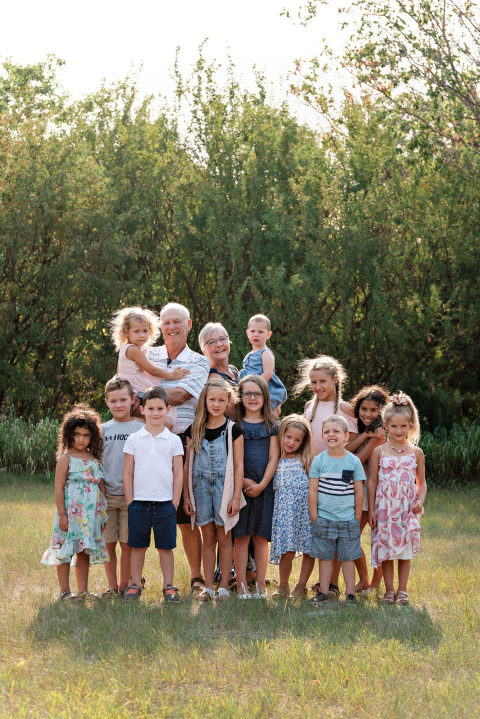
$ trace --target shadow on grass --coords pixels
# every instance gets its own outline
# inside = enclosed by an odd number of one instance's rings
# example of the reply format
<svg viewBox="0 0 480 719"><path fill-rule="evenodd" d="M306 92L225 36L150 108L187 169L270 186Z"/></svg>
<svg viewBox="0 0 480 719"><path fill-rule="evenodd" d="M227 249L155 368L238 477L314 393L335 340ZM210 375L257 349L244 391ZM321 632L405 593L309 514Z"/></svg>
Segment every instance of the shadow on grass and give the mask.
<svg viewBox="0 0 480 719"><path fill-rule="evenodd" d="M308 641L347 647L359 641L383 641L395 640L413 650L428 647L436 649L443 635L439 626L433 623L426 609L413 606L383 606L370 599L356 607L344 607L342 602L333 602L327 607L316 607L306 602L299 605L271 600L265 603L256 601L241 602L233 597L220 606L198 604L188 598L177 605L154 604L143 599L139 602L108 601L96 600L81 606L58 602L41 608L29 629L35 642L43 645L63 643L71 649L74 657L88 659L104 659L122 652L144 657L164 651L171 652L178 656L191 651L212 652L222 639L241 653L255 654L263 650L266 643L291 637Z"/></svg>

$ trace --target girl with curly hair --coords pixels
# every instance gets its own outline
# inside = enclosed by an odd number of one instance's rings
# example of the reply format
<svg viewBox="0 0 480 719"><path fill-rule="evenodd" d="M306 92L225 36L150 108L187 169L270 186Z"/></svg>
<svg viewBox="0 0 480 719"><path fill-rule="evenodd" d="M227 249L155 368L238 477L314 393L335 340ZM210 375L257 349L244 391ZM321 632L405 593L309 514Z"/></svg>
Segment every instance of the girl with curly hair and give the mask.
<svg viewBox="0 0 480 719"><path fill-rule="evenodd" d="M50 545L41 559L43 564L56 566L60 590L60 599L84 600L87 596L89 564L108 562L108 555L102 532L107 519L103 469L101 464L102 452L102 442L101 419L97 412L85 404L77 404L64 416L59 432L57 462L55 477L55 493L56 511L53 532ZM70 590L69 577L71 564L75 566L78 591L74 596Z"/></svg>

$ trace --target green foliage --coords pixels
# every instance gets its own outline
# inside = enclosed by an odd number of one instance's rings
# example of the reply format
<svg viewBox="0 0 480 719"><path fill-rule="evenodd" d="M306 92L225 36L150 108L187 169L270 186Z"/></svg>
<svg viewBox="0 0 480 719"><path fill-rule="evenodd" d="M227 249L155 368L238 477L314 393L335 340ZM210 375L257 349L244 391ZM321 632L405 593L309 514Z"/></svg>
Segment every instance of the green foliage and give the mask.
<svg viewBox="0 0 480 719"><path fill-rule="evenodd" d="M37 422L31 422L13 417L9 417L0 423L0 468L7 471L18 472L24 470L32 473L50 473L55 467L55 462L58 427L58 421L50 418L43 419Z"/></svg>
<svg viewBox="0 0 480 719"><path fill-rule="evenodd" d="M480 388L476 364L480 304L478 281L471 258L479 249L479 198L474 186L465 186L464 174L451 164L439 165L437 156L412 149L410 130L387 112L384 103L367 98L359 103L347 95L336 128L321 136L298 124L285 107L270 107L261 77L254 94L241 90L230 67L226 83L219 85L216 69L201 57L191 78L179 78L175 105L156 107L151 100L139 101L135 84L128 79L114 87L106 87L76 103L68 103L55 84L54 61L23 68L7 64L0 85L0 247L2 294L0 298L0 405L7 414L13 407L16 415L37 419L49 411L59 413L78 399L102 406L102 386L115 371L116 357L108 333L109 318L120 305L142 303L158 311L167 300L181 301L192 310L195 335L207 321L223 321L233 339L231 360L238 365L248 348L244 332L248 315L263 311L271 317L277 372L289 388L295 380L295 362L304 357L328 352L344 363L351 377L346 396L376 381L412 393L427 429L478 416ZM191 119L182 136L177 125L180 114ZM301 408L300 400L290 400L286 409Z"/></svg>
<svg viewBox="0 0 480 719"><path fill-rule="evenodd" d="M466 486L478 483L480 475L480 426L473 424L464 427L455 424L450 431L440 427L431 432L426 431L422 433L420 444L425 454L428 485L439 487L454 486ZM36 422L19 419L12 416L4 419L0 424L0 470L15 472L26 471L32 474L48 474L54 470L58 428L59 424L57 420L49 418ZM109 419L104 412L103 421Z"/></svg>
<svg viewBox="0 0 480 719"><path fill-rule="evenodd" d="M472 424L467 427L462 427L455 424L449 432L444 428L438 427L431 433L423 433L420 444L425 454L425 458L428 475L428 484L433 486L464 485L476 484L480 475L480 425Z"/></svg>

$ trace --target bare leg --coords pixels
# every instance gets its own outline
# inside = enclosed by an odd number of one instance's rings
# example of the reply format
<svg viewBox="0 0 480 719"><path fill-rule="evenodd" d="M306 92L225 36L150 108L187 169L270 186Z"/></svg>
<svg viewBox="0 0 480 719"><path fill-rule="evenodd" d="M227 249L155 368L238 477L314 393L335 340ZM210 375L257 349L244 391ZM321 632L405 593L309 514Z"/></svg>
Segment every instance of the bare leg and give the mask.
<svg viewBox="0 0 480 719"><path fill-rule="evenodd" d="M329 585L331 580L333 561L331 560L319 560L319 578L320 592L328 594Z"/></svg>
<svg viewBox="0 0 480 719"><path fill-rule="evenodd" d="M406 592L407 585L410 571L411 567L411 560L398 560L398 591L402 591Z"/></svg>
<svg viewBox="0 0 480 719"><path fill-rule="evenodd" d="M342 562L342 571L345 582L346 588L346 595L355 594L355 569L354 560L350 561Z"/></svg>
<svg viewBox="0 0 480 719"><path fill-rule="evenodd" d="M131 570L130 563L131 565L131 549L126 543L120 542L120 576L119 589L122 590L128 586L130 578Z"/></svg>
<svg viewBox="0 0 480 719"><path fill-rule="evenodd" d="M221 579L219 586L223 588L228 589L230 574L232 568L233 558L233 547L231 535L231 532L225 533L225 528L217 525L216 530L219 548Z"/></svg>
<svg viewBox="0 0 480 719"><path fill-rule="evenodd" d="M110 561L104 564L105 572L107 577L108 587L110 589L118 589L117 574L117 568L116 541L111 543L107 543L106 546L109 555Z"/></svg>
<svg viewBox="0 0 480 719"><path fill-rule="evenodd" d="M262 537L257 536L253 536L253 540L255 549L255 557L257 573L257 581L259 589L261 593L265 593L265 581L268 562L268 540Z"/></svg>
<svg viewBox="0 0 480 719"><path fill-rule="evenodd" d="M70 590L69 578L70 570L70 563L65 563L63 564L57 565L56 570L57 568L57 575L60 587L60 593Z"/></svg>
<svg viewBox="0 0 480 719"><path fill-rule="evenodd" d="M355 590L367 589L370 585L366 556L362 547L362 555L358 560L354 560L355 566L358 572L359 576L359 581L355 586ZM368 517L368 512L362 512L360 524L360 535L363 531L363 530L367 523Z"/></svg>
<svg viewBox="0 0 480 719"><path fill-rule="evenodd" d="M242 591L242 584L247 588L246 575L246 570L248 558L248 547L250 536L248 535L240 538L235 538L234 547L234 557L237 580L237 589L240 594Z"/></svg>
<svg viewBox="0 0 480 719"><path fill-rule="evenodd" d="M89 561L88 555L82 552L76 554L76 566L75 566L78 591L80 593L86 592L88 587Z"/></svg>
<svg viewBox="0 0 480 719"><path fill-rule="evenodd" d="M202 542L199 529L196 525L192 531L191 524L178 524L182 535L182 540L184 549L190 569L190 574L191 578L197 577L201 576L201 560Z"/></svg>
<svg viewBox="0 0 480 719"><path fill-rule="evenodd" d="M335 555L332 566L332 573L330 579L330 583L338 587L339 585L339 578L341 563L338 559L336 552ZM319 571L320 573L320 566Z"/></svg>
<svg viewBox="0 0 480 719"><path fill-rule="evenodd" d="M202 556L205 580L205 586L210 589L214 590L214 577L216 562L216 546L217 540L215 524L211 522L201 527L202 537Z"/></svg>
<svg viewBox="0 0 480 719"><path fill-rule="evenodd" d="M303 553L302 561L298 583L306 586L314 567L315 559L309 555Z"/></svg>
<svg viewBox="0 0 480 719"><path fill-rule="evenodd" d="M159 557L160 561L160 565L163 577L163 586L164 590L167 585L173 585L174 567L174 557L173 550L158 549Z"/></svg>
<svg viewBox="0 0 480 719"><path fill-rule="evenodd" d="M295 552L291 551L293 552L288 552L281 556L279 565L280 584L288 584L291 573L293 560L295 556Z"/></svg>
<svg viewBox="0 0 480 719"><path fill-rule="evenodd" d="M385 587L386 591L394 591L394 560L385 560L381 566L383 571L383 575L385 583Z"/></svg>
<svg viewBox="0 0 480 719"><path fill-rule="evenodd" d="M383 575L382 569L382 565L378 566L380 567L374 569L370 586L375 589L378 589L380 585Z"/></svg>
<svg viewBox="0 0 480 719"><path fill-rule="evenodd" d="M147 547L143 548L131 548L131 583L141 587L141 580Z"/></svg>

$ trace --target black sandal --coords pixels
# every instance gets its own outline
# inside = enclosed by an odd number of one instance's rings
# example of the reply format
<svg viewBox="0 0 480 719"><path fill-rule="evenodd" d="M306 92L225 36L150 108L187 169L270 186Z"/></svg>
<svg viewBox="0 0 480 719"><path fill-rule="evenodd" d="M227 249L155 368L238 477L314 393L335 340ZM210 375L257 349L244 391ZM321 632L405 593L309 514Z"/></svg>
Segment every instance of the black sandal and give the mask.
<svg viewBox="0 0 480 719"><path fill-rule="evenodd" d="M142 593L142 587L136 584L132 584L126 588L123 593L123 599L128 600L138 600Z"/></svg>

